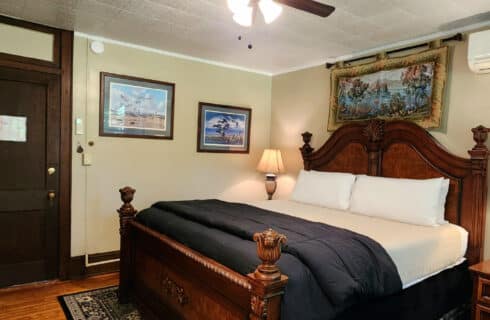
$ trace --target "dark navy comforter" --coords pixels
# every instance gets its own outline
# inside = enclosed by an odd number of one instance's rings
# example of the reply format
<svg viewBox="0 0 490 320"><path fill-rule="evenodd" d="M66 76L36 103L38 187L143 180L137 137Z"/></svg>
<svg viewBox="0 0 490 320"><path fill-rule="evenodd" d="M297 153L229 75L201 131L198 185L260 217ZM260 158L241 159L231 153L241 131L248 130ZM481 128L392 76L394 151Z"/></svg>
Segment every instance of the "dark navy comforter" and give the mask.
<svg viewBox="0 0 490 320"><path fill-rule="evenodd" d="M395 265L384 249L375 241L365 236L343 229L320 223L313 222L239 203L231 203L218 200L193 200L189 201L159 202L139 213L136 219L143 224L170 237L244 275L253 271L260 262L256 253L256 246L252 239L253 234L271 228L287 236L288 240L278 264L281 270L289 279L282 302L282 320L326 320L335 318L341 312L355 304L394 293L401 290L402 284Z"/></svg>

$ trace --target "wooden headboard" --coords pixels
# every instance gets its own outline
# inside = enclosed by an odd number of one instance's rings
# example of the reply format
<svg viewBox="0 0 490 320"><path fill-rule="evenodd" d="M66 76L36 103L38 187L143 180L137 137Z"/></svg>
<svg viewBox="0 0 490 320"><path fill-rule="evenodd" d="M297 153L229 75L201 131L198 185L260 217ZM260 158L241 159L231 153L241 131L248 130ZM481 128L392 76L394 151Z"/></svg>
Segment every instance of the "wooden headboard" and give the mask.
<svg viewBox="0 0 490 320"><path fill-rule="evenodd" d="M366 122L345 125L334 132L325 144L315 152L310 144L312 133L303 133L304 146L300 148L304 161L305 170L346 172L376 176L419 179L439 177L450 178L450 187L446 203L445 215L447 220L463 227L469 232L468 250L466 256L470 264L481 261L483 257L487 191L487 163L489 151L485 144L489 129L482 126L472 129L475 146L469 152L470 158L462 158L450 153L431 135L424 129L411 122L403 121L392 121L373 120Z"/></svg>

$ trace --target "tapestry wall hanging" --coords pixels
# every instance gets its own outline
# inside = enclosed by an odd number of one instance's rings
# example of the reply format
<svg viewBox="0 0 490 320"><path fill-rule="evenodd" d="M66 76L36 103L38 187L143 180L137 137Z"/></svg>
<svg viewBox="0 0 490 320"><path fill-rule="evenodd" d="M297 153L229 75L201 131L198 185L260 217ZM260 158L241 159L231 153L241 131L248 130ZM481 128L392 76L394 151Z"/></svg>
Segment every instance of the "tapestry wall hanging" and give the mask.
<svg viewBox="0 0 490 320"><path fill-rule="evenodd" d="M443 97L447 74L448 48L442 47L402 57L380 59L374 62L350 67L336 68L331 71L331 89L328 131L332 131L344 124L355 121L362 121L371 119L398 120L411 120L425 128L436 128L440 127L443 108Z"/></svg>

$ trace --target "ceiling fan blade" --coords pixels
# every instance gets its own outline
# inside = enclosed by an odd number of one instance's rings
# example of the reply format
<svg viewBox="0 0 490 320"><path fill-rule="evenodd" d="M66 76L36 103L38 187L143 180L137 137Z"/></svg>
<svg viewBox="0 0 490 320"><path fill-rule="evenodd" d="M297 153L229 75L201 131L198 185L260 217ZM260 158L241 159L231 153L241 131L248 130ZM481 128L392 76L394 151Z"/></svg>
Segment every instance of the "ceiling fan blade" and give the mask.
<svg viewBox="0 0 490 320"><path fill-rule="evenodd" d="M297 9L317 15L322 17L326 17L330 15L335 9L335 7L311 0L274 0L275 2L283 4Z"/></svg>

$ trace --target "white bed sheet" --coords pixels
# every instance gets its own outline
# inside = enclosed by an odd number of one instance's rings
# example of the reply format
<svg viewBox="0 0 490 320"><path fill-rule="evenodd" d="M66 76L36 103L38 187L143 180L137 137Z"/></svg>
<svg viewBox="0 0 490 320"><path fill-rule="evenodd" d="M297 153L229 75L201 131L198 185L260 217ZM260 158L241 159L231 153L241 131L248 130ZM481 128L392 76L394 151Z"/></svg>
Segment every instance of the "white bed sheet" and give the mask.
<svg viewBox="0 0 490 320"><path fill-rule="evenodd" d="M248 204L269 210L301 218L312 221L319 222L350 230L369 237L378 242L387 252L395 263L405 289L423 280L444 270L455 266L463 262L467 247L468 232L458 225L448 224L436 227L429 227L409 224L355 214L345 211L304 204L288 200L272 200L270 201L260 201L248 202Z"/></svg>

